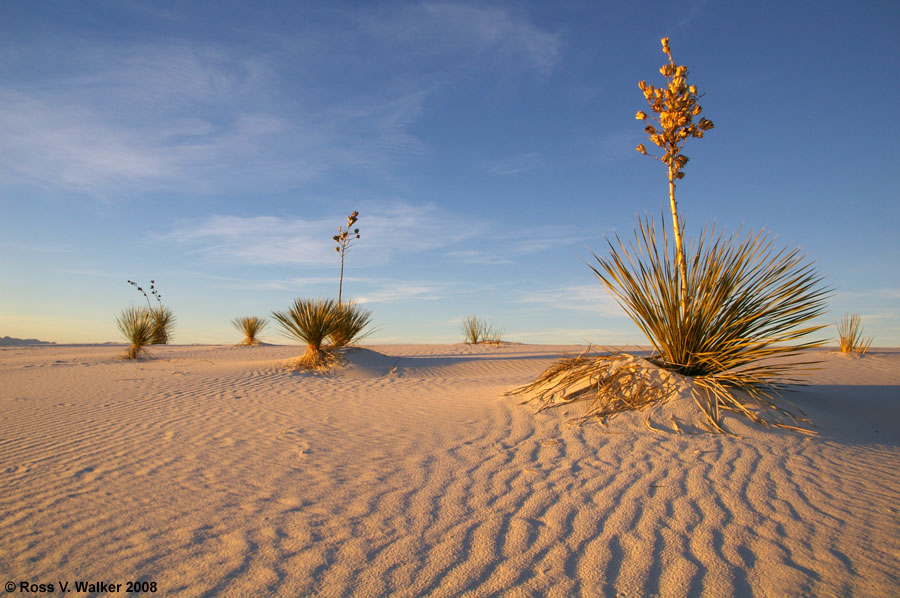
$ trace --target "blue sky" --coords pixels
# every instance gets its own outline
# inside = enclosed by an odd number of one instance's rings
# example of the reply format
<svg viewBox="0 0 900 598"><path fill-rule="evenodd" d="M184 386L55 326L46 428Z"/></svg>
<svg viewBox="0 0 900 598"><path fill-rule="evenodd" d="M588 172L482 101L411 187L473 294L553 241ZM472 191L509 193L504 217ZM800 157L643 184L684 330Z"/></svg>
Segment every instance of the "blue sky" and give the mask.
<svg viewBox="0 0 900 598"><path fill-rule="evenodd" d="M900 345L900 256L898 192L900 121L900 5L896 2L423 2L9 2L0 7L0 335L66 342L100 342L120 339L113 320L122 308L144 300L125 280L155 281L177 318L175 343L230 343L239 340L230 319L286 309L296 297L337 296L339 262L331 237L356 209L362 237L347 256L343 293L372 309L378 329L369 342L460 342L460 319L472 313L507 330L507 340L546 343L645 344L642 336L583 263L614 233L631 234L639 214L668 210L664 166L633 151L645 136L633 113L645 106L637 81L660 82L660 37L669 36L676 61L688 66L714 130L684 148L691 159L677 195L690 237L710 221L729 230L766 228L785 247L801 247L835 290L824 324L856 311L876 346ZM287 343L272 326L265 339Z"/></svg>

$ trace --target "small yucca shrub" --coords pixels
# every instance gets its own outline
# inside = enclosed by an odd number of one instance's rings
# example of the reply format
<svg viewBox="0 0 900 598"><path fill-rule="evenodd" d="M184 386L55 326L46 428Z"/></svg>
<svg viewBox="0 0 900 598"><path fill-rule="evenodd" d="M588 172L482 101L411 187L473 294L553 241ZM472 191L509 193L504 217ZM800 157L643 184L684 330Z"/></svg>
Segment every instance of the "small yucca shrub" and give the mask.
<svg viewBox="0 0 900 598"><path fill-rule="evenodd" d="M303 368L314 369L326 367L333 361L333 357L322 346L324 342L340 325L341 313L336 302L332 299L296 299L293 305L289 310L282 312L273 312L272 317L281 328L284 336L306 344L306 351L298 361L298 365Z"/></svg>
<svg viewBox="0 0 900 598"><path fill-rule="evenodd" d="M335 347L342 347L357 342L372 333L365 330L371 322L372 312L364 309L353 303L337 304L337 321L330 335L331 344Z"/></svg>
<svg viewBox="0 0 900 598"><path fill-rule="evenodd" d="M239 345L255 346L259 345L259 336L262 331L267 325L267 320L252 316L244 316L233 319L232 323L235 328L245 336Z"/></svg>
<svg viewBox="0 0 900 598"><path fill-rule="evenodd" d="M123 358L134 360L146 355L145 347L151 343L153 336L154 321L148 309L142 308L129 307L124 309L116 319L117 327L130 345Z"/></svg>
<svg viewBox="0 0 900 598"><path fill-rule="evenodd" d="M841 352L846 353L854 353L858 355L863 355L868 351L872 338L863 338L861 319L858 314L849 314L844 316L836 325L838 332Z"/></svg>
<svg viewBox="0 0 900 598"><path fill-rule="evenodd" d="M492 344L501 344L504 333L503 329L494 326L474 315L465 317L462 323L462 329L466 343L473 344L485 343Z"/></svg>

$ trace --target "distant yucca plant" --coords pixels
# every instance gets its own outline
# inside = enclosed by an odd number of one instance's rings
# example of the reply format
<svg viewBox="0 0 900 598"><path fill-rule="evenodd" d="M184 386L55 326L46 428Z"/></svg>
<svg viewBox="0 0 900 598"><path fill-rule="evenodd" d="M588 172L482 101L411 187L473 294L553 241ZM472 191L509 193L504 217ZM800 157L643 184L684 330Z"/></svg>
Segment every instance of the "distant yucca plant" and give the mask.
<svg viewBox="0 0 900 598"><path fill-rule="evenodd" d="M849 314L844 316L836 325L839 334L840 348L841 352L846 353L854 353L858 355L864 355L868 350L872 340L871 338L866 339L862 335L861 317L857 314Z"/></svg>
<svg viewBox="0 0 900 598"><path fill-rule="evenodd" d="M154 322L149 310L142 308L129 307L124 309L116 319L117 326L130 345L123 358L134 360L146 355L145 347L151 343L153 335Z"/></svg>
<svg viewBox="0 0 900 598"><path fill-rule="evenodd" d="M332 355L322 347L323 343L340 325L341 313L338 308L338 304L332 299L296 299L292 307L284 312L273 312L272 316L282 329L282 333L286 336L306 344L306 351L298 361L298 365L303 368L312 369L327 367L334 359Z"/></svg>
<svg viewBox="0 0 900 598"><path fill-rule="evenodd" d="M240 345L255 346L259 345L259 341L258 337L261 332L267 325L267 320L252 316L244 316L238 317L232 320L233 326L244 335L244 339L239 343Z"/></svg>
<svg viewBox="0 0 900 598"><path fill-rule="evenodd" d="M153 330L151 344L167 344L171 339L175 323L175 319L173 311L161 303L161 295L155 285L155 280L150 280L150 293L157 301L157 307L152 307L147 292L136 282L130 280L126 281L137 290L143 294L147 303L147 310L153 321Z"/></svg>
<svg viewBox="0 0 900 598"><path fill-rule="evenodd" d="M462 323L462 329L466 343L473 344L485 343L492 344L501 344L504 333L503 329L495 327L473 315L465 317Z"/></svg>
<svg viewBox="0 0 900 598"><path fill-rule="evenodd" d="M476 344L482 340L485 325L477 316L471 315L464 318L462 322L462 329L464 336L465 343Z"/></svg>
<svg viewBox="0 0 900 598"><path fill-rule="evenodd" d="M359 305L352 303L337 304L337 321L334 329L330 334L330 339L334 347L342 347L358 341L369 335L372 331L364 331L371 322L372 311L363 309Z"/></svg>

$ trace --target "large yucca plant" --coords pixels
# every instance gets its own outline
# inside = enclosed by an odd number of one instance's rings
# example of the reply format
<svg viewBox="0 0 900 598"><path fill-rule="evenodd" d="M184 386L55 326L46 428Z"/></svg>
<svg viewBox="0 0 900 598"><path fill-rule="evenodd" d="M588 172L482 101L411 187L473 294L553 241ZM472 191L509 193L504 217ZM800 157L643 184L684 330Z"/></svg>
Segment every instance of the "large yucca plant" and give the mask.
<svg viewBox="0 0 900 598"><path fill-rule="evenodd" d="M359 341L369 335L372 331L365 331L371 322L372 311L363 309L358 305L351 302L337 305L337 321L330 335L331 344L335 347L342 347Z"/></svg>
<svg viewBox="0 0 900 598"><path fill-rule="evenodd" d="M232 321L233 326L245 336L239 345L258 346L260 341L258 337L267 324L267 320L253 316L236 317Z"/></svg>
<svg viewBox="0 0 900 598"><path fill-rule="evenodd" d="M857 314L844 315L836 325L838 332L841 352L846 353L854 353L858 355L864 355L868 350L872 340L871 338L865 339L862 334L862 325L860 316Z"/></svg>
<svg viewBox="0 0 900 598"><path fill-rule="evenodd" d="M720 410L739 412L758 423L784 425L777 415L793 416L777 404L778 391L793 380L786 374L810 362L784 361L771 358L797 356L802 350L824 344L820 340L800 341L823 326L810 323L825 311L828 293L814 267L798 250L775 250L772 240L763 233L727 236L706 230L697 242L684 248L686 293L680 294L680 265L663 227L661 242L651 218L642 219L633 241L627 244L618 237L609 243L609 258L594 255L598 265L590 268L643 332L654 349L648 364L630 355L581 356L560 361L545 372L536 382L512 393L530 393L552 406L588 398L591 402L585 417L597 416L604 419L624 411L642 409L668 400L675 385L672 378L652 372L656 367L691 379L694 397L710 428L720 432Z"/></svg>
<svg viewBox="0 0 900 598"><path fill-rule="evenodd" d="M633 242L627 245L616 236L616 243L608 242L610 258L594 255L599 267L589 266L653 344L659 362L667 368L687 376L718 375L770 357L797 354L800 350L821 345L822 341L795 342L822 327L807 323L825 311L825 301L829 293L813 265L796 249L775 251L772 240L763 233L726 236L712 230L704 232L697 243L686 248L686 289L682 314L677 288L680 279L674 271L670 243L665 232L660 245L652 219L641 220ZM752 371L770 372L775 366L770 364Z"/></svg>
<svg viewBox="0 0 900 598"><path fill-rule="evenodd" d="M741 397L748 397L769 408L776 391L793 380L786 374L809 362L783 361L773 362L771 358L796 356L803 350L824 344L822 340L801 340L823 327L810 322L825 312L829 290L823 286L823 279L799 250L775 249L773 240L763 233L725 236L712 230L704 231L697 242L685 248L686 282L682 301L678 292L679 280L667 235L663 232L661 245L651 219L642 220L633 242L627 245L617 237L615 244L609 242L609 258L594 255L599 267L590 267L654 346L653 363L688 377L712 393L703 409L717 428L719 407L734 410L753 416Z"/></svg>
<svg viewBox="0 0 900 598"><path fill-rule="evenodd" d="M130 345L123 358L134 360L146 355L145 347L152 343L154 322L149 309L130 307L124 309L116 319L117 326Z"/></svg>
<svg viewBox="0 0 900 598"><path fill-rule="evenodd" d="M652 114L638 111L635 118L646 122L645 133L662 154L654 157L666 165L674 244L670 243L663 224L661 243L651 219L640 220L633 243L609 242L610 258L595 256L598 265L591 268L646 336L655 350L649 361L627 355L581 356L556 363L532 384L512 392L528 393L552 406L584 398L592 401L587 415L607 418L623 411L638 410L669 400L676 389L689 388L710 429L724 431L720 424L720 409L740 412L756 422L786 425L775 417L771 422L765 413L789 414L776 403L778 388L792 381L784 375L804 362L772 361L772 357L794 357L801 351L824 343L800 340L821 327L810 322L824 312L828 291L811 263L797 250L776 250L765 233L725 236L706 229L695 243L685 243L683 222L679 218L675 196L676 181L682 179L688 158L681 150L688 139L701 138L714 124L702 114L697 87L687 84L688 67L674 63L667 37L661 43L668 62L659 69L667 83L659 88L642 81L638 83ZM650 155L643 143L636 147L641 154Z"/></svg>
<svg viewBox="0 0 900 598"><path fill-rule="evenodd" d="M278 325L282 328L282 332L285 336L306 344L306 352L298 359L298 366L304 368L315 369L326 367L333 362L333 358L329 352L323 349L322 344L339 326L341 315L338 305L333 299L296 299L293 305L289 310L282 312L273 312L272 316Z"/></svg>

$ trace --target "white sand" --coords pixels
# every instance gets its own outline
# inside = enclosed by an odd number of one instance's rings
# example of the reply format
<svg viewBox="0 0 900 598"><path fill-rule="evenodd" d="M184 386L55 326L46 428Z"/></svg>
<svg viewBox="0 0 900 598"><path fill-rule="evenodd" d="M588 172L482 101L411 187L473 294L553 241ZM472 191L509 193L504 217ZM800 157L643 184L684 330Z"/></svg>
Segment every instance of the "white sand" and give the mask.
<svg viewBox="0 0 900 598"><path fill-rule="evenodd" d="M298 347L227 347L181 346L151 348L154 360L134 363L116 360L123 348L103 345L0 348L0 573L6 580L57 584L61 581L156 581L158 596L706 596L890 596L900 591L900 351L875 351L859 360L819 351L826 364L793 399L819 424L820 437L745 428L742 437L657 433L627 424L571 426L565 422L581 408L541 413L502 395L504 391L531 381L562 352L576 347L374 346L354 351L346 368L330 375L292 374L282 364L303 351Z"/></svg>

